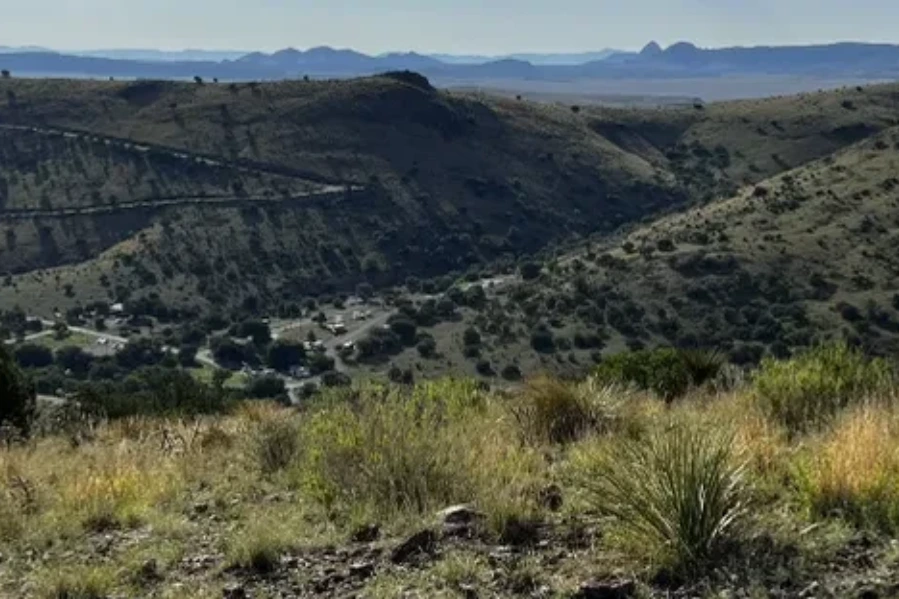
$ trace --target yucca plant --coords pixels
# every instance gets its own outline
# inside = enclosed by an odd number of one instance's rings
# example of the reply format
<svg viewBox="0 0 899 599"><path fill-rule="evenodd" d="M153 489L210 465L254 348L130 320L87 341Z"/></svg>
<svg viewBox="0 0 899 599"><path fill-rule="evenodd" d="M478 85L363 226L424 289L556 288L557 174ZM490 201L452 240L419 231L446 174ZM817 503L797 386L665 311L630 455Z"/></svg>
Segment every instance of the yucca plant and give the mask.
<svg viewBox="0 0 899 599"><path fill-rule="evenodd" d="M587 499L599 514L614 518L622 527L643 542L659 548L676 569L695 570L710 560L723 543L733 536L746 515L749 492L744 476L744 467L736 461L731 448L733 439L728 436L688 427L678 426L646 439L617 444L604 455L588 459L581 472Z"/></svg>

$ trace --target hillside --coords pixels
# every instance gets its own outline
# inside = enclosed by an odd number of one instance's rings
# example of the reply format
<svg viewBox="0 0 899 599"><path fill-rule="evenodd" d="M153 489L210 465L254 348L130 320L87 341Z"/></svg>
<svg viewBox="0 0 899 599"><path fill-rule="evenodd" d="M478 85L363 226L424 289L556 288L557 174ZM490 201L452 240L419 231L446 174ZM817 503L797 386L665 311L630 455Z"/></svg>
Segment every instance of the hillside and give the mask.
<svg viewBox="0 0 899 599"><path fill-rule="evenodd" d="M535 251L570 234L607 230L683 199L666 174L590 131L570 110L438 92L416 81L377 78L345 82L242 85L44 81L3 81L1 91L16 99L0 109L1 122L103 138L103 143L121 147L123 140L148 145L158 154L186 153L201 163L209 161L263 176L260 186L277 191L275 176L357 189L347 201L283 202L267 207L194 205L173 209L25 221L4 219L7 235L18 240L37 239L36 227L61 250L29 265L33 269L84 260L82 255L64 249L84 238L98 262L84 264L75 286L84 287L106 275L117 284L139 287L129 272L112 273L107 266L123 250L155 276L162 291L168 291L164 270L189 275L184 295L200 300L224 297L237 306L251 294L263 305L277 306L284 294L297 299L339 287L349 290L364 279L377 283L440 275L507 255ZM15 207L43 207L38 193L17 199ZM93 230L127 230L130 241L120 237L94 238ZM17 258L4 264L23 263L24 241L6 251ZM198 278L205 280L204 289L197 293Z"/></svg>
<svg viewBox="0 0 899 599"><path fill-rule="evenodd" d="M899 194L899 129L892 128L829 156L744 188L736 196L637 227L612 243L601 242L551 264L542 277L514 292L527 305L576 307L570 312L542 308L532 320L559 318L598 328L610 339L619 339L632 347L665 344L723 349L738 363L753 362L769 351L780 356L823 337L844 337L876 353L893 354L899 347L899 264L896 259Z"/></svg>
<svg viewBox="0 0 899 599"><path fill-rule="evenodd" d="M606 354L649 345L697 345L722 349L738 363L755 362L768 350L781 356L822 336L843 335L880 353L891 349L894 335L890 265L864 256L890 256L889 235L857 234L867 212L879 227L890 221L899 86L885 85L798 96L660 110L549 106L519 100L435 91L418 78L405 75L339 82L234 86L139 82L7 82L17 101L0 111L3 129L20 159L0 223L6 235L0 256L14 274L5 278L0 308L24 307L27 314L44 317L91 305L125 302L133 316L161 318L167 343L195 344L194 317L216 313L226 316L208 335L251 318L278 317L271 330L294 343L320 336L340 371L353 377L431 377L450 372L511 380L540 370L575 375ZM376 291L371 321L356 320L361 308L343 304L364 283ZM117 335L156 335L138 318L117 326ZM331 334L318 316L351 324L344 334ZM724 206L737 206L760 213L737 218ZM376 328L387 323L401 333L378 337ZM268 346L262 343L251 361L267 361ZM102 180L101 201L84 194ZM563 248L580 248L588 237L591 246L565 258ZM483 278L493 282L482 296L474 287ZM838 213L827 199L833 193L845 204ZM813 234L806 229L826 217L833 219ZM825 248L851 247L834 259ZM303 379L286 379L292 391L303 387ZM59 388L52 376L42 383L49 392ZM351 342L365 347L348 353L340 347ZM461 277L469 282L443 295Z"/></svg>

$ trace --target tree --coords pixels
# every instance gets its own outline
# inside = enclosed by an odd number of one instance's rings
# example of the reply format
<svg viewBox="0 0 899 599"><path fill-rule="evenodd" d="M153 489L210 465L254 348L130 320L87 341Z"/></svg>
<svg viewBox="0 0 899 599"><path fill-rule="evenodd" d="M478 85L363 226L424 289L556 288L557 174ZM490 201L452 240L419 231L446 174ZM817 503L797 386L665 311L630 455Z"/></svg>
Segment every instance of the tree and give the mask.
<svg viewBox="0 0 899 599"><path fill-rule="evenodd" d="M293 367L301 364L305 356L304 348L301 344L288 342L289 341L279 340L272 345L269 349L267 357L267 365L280 372L287 372Z"/></svg>
<svg viewBox="0 0 899 599"><path fill-rule="evenodd" d="M391 318L389 325L392 332L394 332L402 341L406 345L413 345L415 342L417 327L414 321L404 316L397 316Z"/></svg>
<svg viewBox="0 0 899 599"><path fill-rule="evenodd" d="M84 376L89 372L93 362L93 356L84 351L80 347L74 346L68 346L60 349L56 352L56 363L64 370L69 371L78 376Z"/></svg>
<svg viewBox="0 0 899 599"><path fill-rule="evenodd" d="M435 355L437 347L436 343L433 337L428 336L423 338L417 345L417 349L420 355L424 358L430 358Z"/></svg>
<svg viewBox="0 0 899 599"><path fill-rule="evenodd" d="M527 281L535 279L540 276L541 272L541 266L533 262L526 262L521 265L520 270L520 274L523 280Z"/></svg>
<svg viewBox="0 0 899 599"><path fill-rule="evenodd" d="M52 365L54 361L52 352L46 347L34 344L24 344L15 349L15 359L22 368L43 368Z"/></svg>
<svg viewBox="0 0 899 599"><path fill-rule="evenodd" d="M196 345L188 344L184 344L179 348L178 359L180 365L185 368L191 368L196 366L196 357L198 352L198 348Z"/></svg>
<svg viewBox="0 0 899 599"><path fill-rule="evenodd" d="M308 358L308 366L311 373L316 375L333 370L335 366L335 359L323 353L315 353Z"/></svg>
<svg viewBox="0 0 899 599"><path fill-rule="evenodd" d="M463 341L466 346L476 346L481 344L481 336L477 330L472 327L469 327L464 331L463 336Z"/></svg>
<svg viewBox="0 0 899 599"><path fill-rule="evenodd" d="M203 85L203 79L199 76L194 76L194 82L199 85Z"/></svg>
<svg viewBox="0 0 899 599"><path fill-rule="evenodd" d="M275 399L283 402L287 400L287 395L285 383L282 378L275 376L252 377L247 383L245 389L245 393L248 398L255 399Z"/></svg>
<svg viewBox="0 0 899 599"><path fill-rule="evenodd" d="M33 419L36 406L36 396L33 388L16 365L4 347L0 344L0 424L6 424L16 427L24 434L28 434Z"/></svg>
<svg viewBox="0 0 899 599"><path fill-rule="evenodd" d="M259 347L263 347L267 345L271 342L271 332L269 326L261 321L257 320L250 320L242 322L238 327L238 336L243 337L251 337L254 343Z"/></svg>
<svg viewBox="0 0 899 599"><path fill-rule="evenodd" d="M12 76L9 70L3 69L4 70L0 71L0 77L1 75L3 79L8 79Z"/></svg>

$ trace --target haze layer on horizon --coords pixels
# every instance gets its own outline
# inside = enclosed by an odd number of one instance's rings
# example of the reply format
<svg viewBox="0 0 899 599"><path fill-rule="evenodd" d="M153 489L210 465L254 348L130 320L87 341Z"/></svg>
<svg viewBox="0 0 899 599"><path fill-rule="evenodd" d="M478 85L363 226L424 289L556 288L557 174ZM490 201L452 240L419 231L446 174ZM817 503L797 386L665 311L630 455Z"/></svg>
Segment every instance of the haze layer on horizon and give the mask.
<svg viewBox="0 0 899 599"><path fill-rule="evenodd" d="M683 40L710 47L741 45L792 45L840 41L899 42L899 4L893 0L719 0L551 0L257 0L253 2L224 2L213 0L0 0L0 46L45 46L63 51L103 48L212 49L242 48L269 51L287 47L307 48L322 45L353 48L368 53L399 51L499 54L518 52L571 52L604 48L637 49L651 39L665 45Z"/></svg>

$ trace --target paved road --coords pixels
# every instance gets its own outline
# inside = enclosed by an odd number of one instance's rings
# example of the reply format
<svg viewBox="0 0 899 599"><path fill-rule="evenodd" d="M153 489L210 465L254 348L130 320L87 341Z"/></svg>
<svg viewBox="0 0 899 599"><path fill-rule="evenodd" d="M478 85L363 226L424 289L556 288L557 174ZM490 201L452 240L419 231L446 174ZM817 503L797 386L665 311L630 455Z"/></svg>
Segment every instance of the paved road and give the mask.
<svg viewBox="0 0 899 599"><path fill-rule="evenodd" d="M306 184L316 186L312 190L285 195L276 194L269 196L187 196L148 198L120 203L72 207L45 210L41 209L31 210L12 209L0 211L0 221L50 217L65 217L103 214L131 210L144 210L186 205L239 205L262 202L282 202L342 198L345 194L364 190L362 186L319 183L290 173L289 169L262 165L247 165L174 149L164 148L87 133L54 128L29 125L0 124L0 130L27 132L45 136L75 139L84 139L88 141L145 153L153 151L163 153L180 160L254 174L265 173L296 179Z"/></svg>
<svg viewBox="0 0 899 599"><path fill-rule="evenodd" d="M144 199L126 202L120 202L114 205L110 204L82 206L53 209L12 209L0 211L0 220L20 220L36 218L53 218L118 213L124 211L158 209L175 206L196 205L247 205L261 203L279 203L342 198L346 194L360 191L364 188L356 186L324 186L317 190L286 195L260 196L239 196L221 197L199 196L172 197L161 199Z"/></svg>
<svg viewBox="0 0 899 599"><path fill-rule="evenodd" d="M229 161L218 157L190 151L153 144L139 142L96 133L42 125L0 123L0 130L24 132L51 137L70 139L80 139L93 143L101 143L107 146L116 146L124 149L143 153L156 152L166 154L173 158L210 166L223 167L249 173L265 173L300 179L310 182L320 182L320 178L308 173L304 175L296 169L263 163L255 163L249 164L241 162Z"/></svg>

